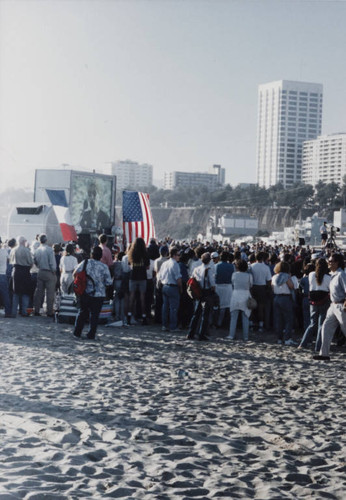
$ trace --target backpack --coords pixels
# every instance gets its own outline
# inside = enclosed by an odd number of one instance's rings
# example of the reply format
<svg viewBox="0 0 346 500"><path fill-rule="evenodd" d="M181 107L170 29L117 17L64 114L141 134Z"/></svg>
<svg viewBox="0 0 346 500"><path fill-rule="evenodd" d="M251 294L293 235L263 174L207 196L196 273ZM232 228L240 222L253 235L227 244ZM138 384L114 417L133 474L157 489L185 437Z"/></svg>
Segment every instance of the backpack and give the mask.
<svg viewBox="0 0 346 500"><path fill-rule="evenodd" d="M191 277L187 282L187 293L192 299L196 300L200 300L202 296L202 289L198 281L193 277Z"/></svg>
<svg viewBox="0 0 346 500"><path fill-rule="evenodd" d="M83 295L86 289L87 283L88 278L89 278L86 272L86 268L88 260L89 259L85 259L83 267L81 271L75 274L74 280L73 283L73 290L75 294L79 296Z"/></svg>

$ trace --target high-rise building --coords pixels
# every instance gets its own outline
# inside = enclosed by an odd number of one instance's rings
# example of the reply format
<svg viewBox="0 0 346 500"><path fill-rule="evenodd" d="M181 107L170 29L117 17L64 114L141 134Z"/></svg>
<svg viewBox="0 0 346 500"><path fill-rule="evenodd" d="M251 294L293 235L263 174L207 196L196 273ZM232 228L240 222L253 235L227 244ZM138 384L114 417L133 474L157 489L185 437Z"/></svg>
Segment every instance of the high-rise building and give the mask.
<svg viewBox="0 0 346 500"><path fill-rule="evenodd" d="M316 185L319 181L323 181L327 183L333 182L341 184L344 176L346 175L346 133L338 133L329 135L321 136L314 140L304 142L303 149L302 179L304 183L309 184Z"/></svg>
<svg viewBox="0 0 346 500"><path fill-rule="evenodd" d="M296 182L301 181L302 155L303 141L314 139L321 134L322 114L323 87L321 84L280 80L259 86L258 103L257 170L257 184L267 188L280 182L287 188Z"/></svg>
<svg viewBox="0 0 346 500"><path fill-rule="evenodd" d="M206 186L210 192L218 189L224 185L225 181L225 169L218 165L214 165L210 169L210 173L204 172L181 172L177 171L169 172L164 174L164 189L169 190L173 190L179 187L191 187Z"/></svg>
<svg viewBox="0 0 346 500"><path fill-rule="evenodd" d="M135 189L140 188L144 188L152 185L153 179L153 169L152 165L148 164L140 164L136 162L129 160L123 160L125 161L111 162L111 173L116 176L116 181L117 189L120 190L127 188Z"/></svg>
<svg viewBox="0 0 346 500"><path fill-rule="evenodd" d="M214 164L213 166L209 168L209 173L217 175L217 183L220 185L218 186L223 186L225 183L225 168L222 168L221 165L217 164Z"/></svg>

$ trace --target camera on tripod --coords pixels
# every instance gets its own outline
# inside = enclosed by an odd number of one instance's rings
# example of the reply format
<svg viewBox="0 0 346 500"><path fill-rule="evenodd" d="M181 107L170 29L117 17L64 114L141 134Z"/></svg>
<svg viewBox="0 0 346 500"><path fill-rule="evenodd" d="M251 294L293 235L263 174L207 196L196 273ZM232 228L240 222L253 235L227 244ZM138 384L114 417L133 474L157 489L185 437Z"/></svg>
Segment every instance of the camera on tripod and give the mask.
<svg viewBox="0 0 346 500"><path fill-rule="evenodd" d="M340 228L333 225L330 225L329 228L330 234L327 240L325 247L326 248L337 250L338 250L337 244L336 241L336 233L340 232Z"/></svg>
<svg viewBox="0 0 346 500"><path fill-rule="evenodd" d="M330 228L330 236L331 238L335 238L337 232L340 232L340 228L333 225L331 225Z"/></svg>

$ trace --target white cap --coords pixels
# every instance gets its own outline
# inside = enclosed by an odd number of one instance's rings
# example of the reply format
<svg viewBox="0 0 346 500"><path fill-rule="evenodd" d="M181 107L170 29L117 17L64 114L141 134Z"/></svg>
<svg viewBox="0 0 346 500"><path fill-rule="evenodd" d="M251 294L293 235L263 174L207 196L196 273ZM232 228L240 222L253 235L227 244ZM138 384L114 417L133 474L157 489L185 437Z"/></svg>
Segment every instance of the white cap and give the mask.
<svg viewBox="0 0 346 500"><path fill-rule="evenodd" d="M220 257L219 256L218 252L213 252L211 255L212 260L213 259L216 258Z"/></svg>

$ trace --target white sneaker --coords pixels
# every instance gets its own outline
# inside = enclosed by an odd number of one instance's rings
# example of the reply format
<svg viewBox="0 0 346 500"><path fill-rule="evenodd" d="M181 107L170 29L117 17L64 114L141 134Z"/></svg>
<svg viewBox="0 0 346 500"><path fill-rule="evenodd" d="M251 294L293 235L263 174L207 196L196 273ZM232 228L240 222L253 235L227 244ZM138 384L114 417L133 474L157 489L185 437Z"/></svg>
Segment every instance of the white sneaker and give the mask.
<svg viewBox="0 0 346 500"><path fill-rule="evenodd" d="M283 343L284 342L280 339L278 339L277 342L278 345L282 345Z"/></svg>
<svg viewBox="0 0 346 500"><path fill-rule="evenodd" d="M162 326L161 330L164 331L168 331L168 328L164 326Z"/></svg>
<svg viewBox="0 0 346 500"><path fill-rule="evenodd" d="M227 336L223 338L223 340L230 341L234 341L234 338L230 337L231 336Z"/></svg>
<svg viewBox="0 0 346 500"><path fill-rule="evenodd" d="M289 339L285 341L285 345L288 346L297 346L298 344L298 342L296 342L292 339Z"/></svg>

